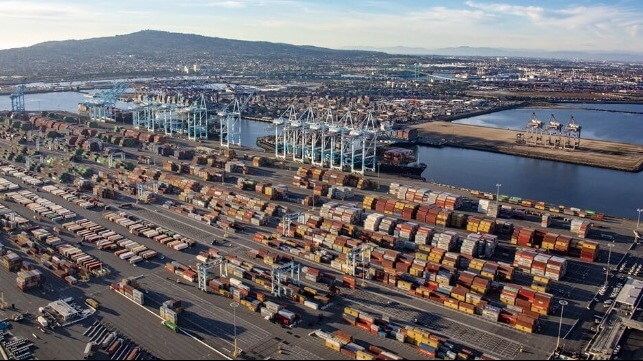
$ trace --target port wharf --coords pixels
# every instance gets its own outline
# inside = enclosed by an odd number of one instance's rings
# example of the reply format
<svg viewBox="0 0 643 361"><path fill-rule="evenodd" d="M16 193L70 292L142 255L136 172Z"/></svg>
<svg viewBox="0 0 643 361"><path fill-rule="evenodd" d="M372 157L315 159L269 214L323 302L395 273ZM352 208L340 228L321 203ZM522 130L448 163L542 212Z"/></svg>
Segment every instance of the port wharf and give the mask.
<svg viewBox="0 0 643 361"><path fill-rule="evenodd" d="M588 139L581 139L580 147L572 151L517 144L515 140L519 131L453 123L456 120L511 109L543 105L543 102L530 102L526 101L510 104L505 106L442 117L434 121L406 123L405 126L418 129L420 137L412 140L392 143L393 146L404 147L426 146L431 147L452 147L469 149L539 159L631 172L640 172L643 168L643 145ZM247 119L264 122L271 122L267 118L246 116ZM549 106L556 106L555 104L545 103ZM573 106L573 102L563 106Z"/></svg>
<svg viewBox="0 0 643 361"><path fill-rule="evenodd" d="M418 129L420 137L417 141L408 143L413 145L440 146L446 146L478 150L562 162L630 172L640 172L643 168L643 145L588 139L581 139L580 147L572 151L517 144L516 138L519 131L471 125L457 124L451 122L435 121L412 126Z"/></svg>

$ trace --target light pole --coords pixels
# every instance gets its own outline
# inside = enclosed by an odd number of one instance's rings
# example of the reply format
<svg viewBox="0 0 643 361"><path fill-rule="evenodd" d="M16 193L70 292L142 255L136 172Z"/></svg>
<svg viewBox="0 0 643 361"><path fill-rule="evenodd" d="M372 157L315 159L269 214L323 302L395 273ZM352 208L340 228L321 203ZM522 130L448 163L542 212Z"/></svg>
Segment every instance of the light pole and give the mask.
<svg viewBox="0 0 643 361"><path fill-rule="evenodd" d="M562 307L561 308L561 313L559 323L558 337L557 338L556 351L560 350L559 349L560 337L562 325L562 321L564 309L565 306L568 305L568 302L564 300L560 300L559 303Z"/></svg>
<svg viewBox="0 0 643 361"><path fill-rule="evenodd" d="M503 184L497 183L496 185L497 189L496 200L496 204L500 203L499 202L499 190L502 185Z"/></svg>
<svg viewBox="0 0 643 361"><path fill-rule="evenodd" d="M608 281L610 266L611 252L612 248L614 245L613 243L609 243L608 245L609 249L608 255L608 259L606 271L606 281L605 283L607 286L608 282Z"/></svg>
<svg viewBox="0 0 643 361"><path fill-rule="evenodd" d="M378 192L380 189L380 168L381 162L378 161L377 164L377 176ZM640 216L640 211L639 214Z"/></svg>
<svg viewBox="0 0 643 361"><path fill-rule="evenodd" d="M237 358L238 354L237 340L236 321L236 309L239 305L240 304L236 302L232 302L230 305L233 309L233 315L234 335L234 348L233 357Z"/></svg>
<svg viewBox="0 0 643 361"><path fill-rule="evenodd" d="M643 209L637 209L638 214L636 230L638 231L639 230L639 226L640 222L641 212L643 212Z"/></svg>

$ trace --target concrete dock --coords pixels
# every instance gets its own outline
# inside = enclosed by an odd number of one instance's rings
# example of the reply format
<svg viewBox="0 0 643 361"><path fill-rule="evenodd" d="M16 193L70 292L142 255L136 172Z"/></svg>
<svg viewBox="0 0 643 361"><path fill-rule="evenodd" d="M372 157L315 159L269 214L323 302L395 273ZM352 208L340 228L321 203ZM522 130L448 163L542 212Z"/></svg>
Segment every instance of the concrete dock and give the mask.
<svg viewBox="0 0 643 361"><path fill-rule="evenodd" d="M412 126L419 130L420 136L431 142L440 142L447 146L465 148L547 160L633 172L643 171L643 145L586 139L580 138L580 149L570 150L553 149L541 146L520 145L516 143L516 138L519 131L460 124L448 122L429 122Z"/></svg>

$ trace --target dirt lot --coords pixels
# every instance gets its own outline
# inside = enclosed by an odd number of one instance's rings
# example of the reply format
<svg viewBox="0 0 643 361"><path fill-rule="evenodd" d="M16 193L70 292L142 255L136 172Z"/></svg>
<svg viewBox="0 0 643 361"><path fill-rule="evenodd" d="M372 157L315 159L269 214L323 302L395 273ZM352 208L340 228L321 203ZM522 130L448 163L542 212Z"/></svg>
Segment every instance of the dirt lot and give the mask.
<svg viewBox="0 0 643 361"><path fill-rule="evenodd" d="M517 131L491 128L478 126L457 124L445 122L431 122L413 126L419 129L421 137L429 138L433 141L446 140L446 145L530 157L620 170L636 172L643 170L643 146L631 144L594 140L581 139L580 147L574 151L516 144Z"/></svg>

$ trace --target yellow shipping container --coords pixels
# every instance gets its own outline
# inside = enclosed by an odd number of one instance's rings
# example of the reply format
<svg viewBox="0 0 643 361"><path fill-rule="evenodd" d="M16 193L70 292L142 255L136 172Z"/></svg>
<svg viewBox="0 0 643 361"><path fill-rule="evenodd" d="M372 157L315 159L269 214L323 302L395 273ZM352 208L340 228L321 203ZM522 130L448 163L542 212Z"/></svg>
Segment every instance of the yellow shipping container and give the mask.
<svg viewBox="0 0 643 361"><path fill-rule="evenodd" d="M356 353L356 359L359 360L375 360L375 355L372 354L368 352L360 350L359 349Z"/></svg>
<svg viewBox="0 0 643 361"><path fill-rule="evenodd" d="M533 329L531 328L516 324L515 327L517 329L525 332L532 333L533 333Z"/></svg>
<svg viewBox="0 0 643 361"><path fill-rule="evenodd" d="M439 346L438 341L433 339L427 339L427 340L422 343L424 343L432 347L437 349Z"/></svg>
<svg viewBox="0 0 643 361"><path fill-rule="evenodd" d="M325 343L326 347L328 347L337 352L340 352L341 348L341 346L340 344L335 342L331 339L327 339Z"/></svg>
<svg viewBox="0 0 643 361"><path fill-rule="evenodd" d="M465 302L466 298L466 296L464 295L453 294L452 292L451 297L452 297L457 300Z"/></svg>
<svg viewBox="0 0 643 361"><path fill-rule="evenodd" d="M485 294L486 293L486 289L485 288L474 284L473 286L472 284L471 290L472 290L476 292L481 294Z"/></svg>
<svg viewBox="0 0 643 361"><path fill-rule="evenodd" d="M548 278L536 275L534 277L534 281L540 283L544 284L548 284L550 281L550 279Z"/></svg>
<svg viewBox="0 0 643 361"><path fill-rule="evenodd" d="M485 271L481 271L480 275L484 277L488 278L492 280L495 280L495 275L489 272Z"/></svg>
<svg viewBox="0 0 643 361"><path fill-rule="evenodd" d="M455 303L450 303L446 301L445 301L444 305L448 307L453 309L458 310L458 305L457 303L453 304Z"/></svg>
<svg viewBox="0 0 643 361"><path fill-rule="evenodd" d="M432 247L428 245L419 245L419 250L429 253L432 251Z"/></svg>
<svg viewBox="0 0 643 361"><path fill-rule="evenodd" d="M410 274L415 277L419 277L422 276L423 272L423 270L412 268L410 270Z"/></svg>
<svg viewBox="0 0 643 361"><path fill-rule="evenodd" d="M538 308L534 307L532 307L531 311L538 313L542 315L547 315L547 311L546 310L542 310Z"/></svg>
<svg viewBox="0 0 643 361"><path fill-rule="evenodd" d="M359 317L359 311L351 308L349 307L345 307L343 312L354 317Z"/></svg>

